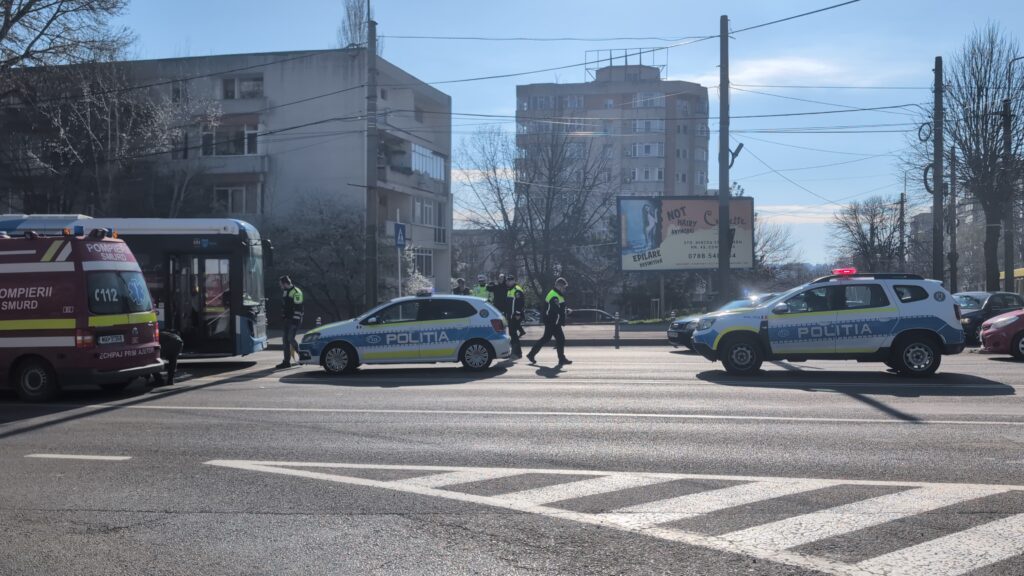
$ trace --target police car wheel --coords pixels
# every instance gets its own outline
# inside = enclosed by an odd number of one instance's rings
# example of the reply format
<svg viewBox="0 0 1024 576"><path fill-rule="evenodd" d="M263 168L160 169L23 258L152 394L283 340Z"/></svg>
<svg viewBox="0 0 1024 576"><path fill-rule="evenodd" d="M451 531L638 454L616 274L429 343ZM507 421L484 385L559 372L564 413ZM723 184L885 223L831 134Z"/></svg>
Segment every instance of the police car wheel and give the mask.
<svg viewBox="0 0 1024 576"><path fill-rule="evenodd" d="M1010 351L1013 357L1019 360L1024 360L1024 331L1015 336L1011 344Z"/></svg>
<svg viewBox="0 0 1024 576"><path fill-rule="evenodd" d="M468 370L477 371L485 370L490 366L494 359L495 355L490 345L485 342L478 340L474 340L465 344L460 354L460 359L463 366Z"/></svg>
<svg viewBox="0 0 1024 576"><path fill-rule="evenodd" d="M894 359L898 372L903 375L915 377L921 377L933 374L938 368L941 361L941 355L934 341L928 338L912 337L903 341L896 351L896 355Z"/></svg>
<svg viewBox="0 0 1024 576"><path fill-rule="evenodd" d="M763 361L761 350L756 342L751 338L740 337L731 339L721 348L720 356L727 373L738 375L751 375L757 373Z"/></svg>
<svg viewBox="0 0 1024 576"><path fill-rule="evenodd" d="M354 350L346 344L342 343L336 343L328 346L321 355L321 364L328 373L335 374L342 374L351 372L357 367Z"/></svg>
<svg viewBox="0 0 1024 576"><path fill-rule="evenodd" d="M24 401L30 401L37 402L50 400L58 394L59 388L56 375L50 365L44 360L36 358L30 358L21 361L18 365L15 374L15 380L19 397Z"/></svg>

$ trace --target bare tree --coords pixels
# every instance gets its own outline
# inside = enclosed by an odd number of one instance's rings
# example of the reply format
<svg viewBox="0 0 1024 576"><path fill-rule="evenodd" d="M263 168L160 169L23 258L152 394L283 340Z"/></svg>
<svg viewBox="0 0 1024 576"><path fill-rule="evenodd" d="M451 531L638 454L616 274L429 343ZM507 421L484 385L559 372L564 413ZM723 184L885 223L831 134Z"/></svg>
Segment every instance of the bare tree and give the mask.
<svg viewBox="0 0 1024 576"><path fill-rule="evenodd" d="M873 197L861 202L853 202L837 211L830 226L833 234L833 243L831 247L837 259L863 270L877 272L887 272L898 266L899 256L899 211L898 202L881 197Z"/></svg>
<svg viewBox="0 0 1024 576"><path fill-rule="evenodd" d="M13 90L12 70L16 68L87 62L103 58L103 54L117 54L132 41L132 36L126 28L111 26L111 20L125 9L129 0L0 0L0 98Z"/></svg>
<svg viewBox="0 0 1024 576"><path fill-rule="evenodd" d="M973 33L945 67L944 111L946 142L958 156L957 187L978 202L985 216L985 229L983 246L985 287L990 290L998 290L1000 238L1003 232L1004 223L1020 212L1020 205L1015 203L1010 182L1020 181L1018 162L1006 167L1003 160L1004 148L1000 113L1004 99L1009 100L1013 118L1021 118L1024 113L1024 66L1010 66L1010 61L1021 54L1021 46L996 24L990 24ZM1019 159L1024 148L1024 122L1014 121L1011 135L1012 159ZM915 142L912 147L913 164L926 165L931 163L931 142ZM928 124L932 121L929 114L924 119Z"/></svg>
<svg viewBox="0 0 1024 576"><path fill-rule="evenodd" d="M368 0L343 0L343 19L337 30L337 44L339 48L345 48L357 46L365 46L368 41L368 20L373 19L373 10L369 6ZM383 52L383 43L378 37L376 46L378 56Z"/></svg>
<svg viewBox="0 0 1024 576"><path fill-rule="evenodd" d="M466 189L460 200L460 209L470 223L476 227L494 231L505 252L515 256L514 266L525 273L536 296L550 286L558 275L574 276L579 286L600 286L616 269L613 219L615 190L603 151L594 149L591 138L571 132L569 123L560 123L563 128L532 135L515 143L512 136L498 129L483 129L470 138L462 153L463 171L467 176Z"/></svg>

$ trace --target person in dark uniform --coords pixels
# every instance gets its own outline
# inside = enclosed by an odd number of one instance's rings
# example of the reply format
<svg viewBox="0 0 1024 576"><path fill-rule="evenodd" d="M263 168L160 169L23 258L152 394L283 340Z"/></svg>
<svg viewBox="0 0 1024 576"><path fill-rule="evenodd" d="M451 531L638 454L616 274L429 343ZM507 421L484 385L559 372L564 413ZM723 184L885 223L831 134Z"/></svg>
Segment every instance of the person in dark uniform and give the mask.
<svg viewBox="0 0 1024 576"><path fill-rule="evenodd" d="M563 278L558 278L555 283L554 288L545 296L546 308L544 316L545 329L542 336L527 355L528 360L532 364L536 363L536 354L554 337L557 352L559 365L572 364L572 361L567 358L564 353L565 340L563 328L568 310L564 294L568 287L567 281Z"/></svg>
<svg viewBox="0 0 1024 576"><path fill-rule="evenodd" d="M506 309L502 311L509 323L508 330L511 341L512 352L512 356L517 359L522 357L522 351L520 343L520 338L522 330L522 324L525 308L525 294L522 288L516 283L516 279L514 275L510 274L505 277L506 283Z"/></svg>
<svg viewBox="0 0 1024 576"><path fill-rule="evenodd" d="M504 314L507 308L507 294L508 288L506 285L506 274L500 274L497 282L488 284L487 289L490 294L490 300L494 307L496 308Z"/></svg>
<svg viewBox="0 0 1024 576"><path fill-rule="evenodd" d="M457 284L455 288L453 288L452 293L456 295L461 295L468 296L472 294L468 286L466 286L465 279L459 277L456 282Z"/></svg>
<svg viewBox="0 0 1024 576"><path fill-rule="evenodd" d="M282 290L282 316L284 323L283 346L284 355L283 362L276 368L290 368L293 354L297 355L298 345L296 338L303 316L303 309L304 297L302 291L293 284L289 276L285 275L279 278L279 283Z"/></svg>
<svg viewBox="0 0 1024 576"><path fill-rule="evenodd" d="M178 358L183 348L183 339L175 332L168 330L161 330L159 336L159 342L161 349L160 354L165 363L166 376L162 373L158 373L154 375L154 386L168 386L173 385L176 373Z"/></svg>

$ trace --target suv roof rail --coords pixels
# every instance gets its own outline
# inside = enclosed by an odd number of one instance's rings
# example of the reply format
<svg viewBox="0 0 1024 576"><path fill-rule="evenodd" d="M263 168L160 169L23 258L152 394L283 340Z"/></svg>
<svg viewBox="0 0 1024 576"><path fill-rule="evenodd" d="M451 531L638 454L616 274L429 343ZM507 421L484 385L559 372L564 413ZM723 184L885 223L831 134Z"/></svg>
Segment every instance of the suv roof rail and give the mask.
<svg viewBox="0 0 1024 576"><path fill-rule="evenodd" d="M858 273L847 275L830 275L821 277L814 280L809 284L823 283L836 279L862 278L885 279L916 280L925 280L925 278L917 274L899 273Z"/></svg>

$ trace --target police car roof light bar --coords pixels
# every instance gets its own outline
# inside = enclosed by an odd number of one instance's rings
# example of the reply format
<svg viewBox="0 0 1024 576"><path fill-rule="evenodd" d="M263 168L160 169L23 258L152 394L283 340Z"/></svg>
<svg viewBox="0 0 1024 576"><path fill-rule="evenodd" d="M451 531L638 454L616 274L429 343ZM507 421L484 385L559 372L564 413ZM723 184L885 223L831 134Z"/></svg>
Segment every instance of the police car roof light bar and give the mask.
<svg viewBox="0 0 1024 576"><path fill-rule="evenodd" d="M832 271L833 275L840 276L849 276L857 274L856 268L849 267L851 268L847 268L833 269Z"/></svg>
<svg viewBox="0 0 1024 576"><path fill-rule="evenodd" d="M922 276L916 274L898 273L867 273L855 272L851 274L835 274L818 278L809 283L812 284L827 282L838 279L865 278L870 278L880 280L888 279L911 280L925 280Z"/></svg>

